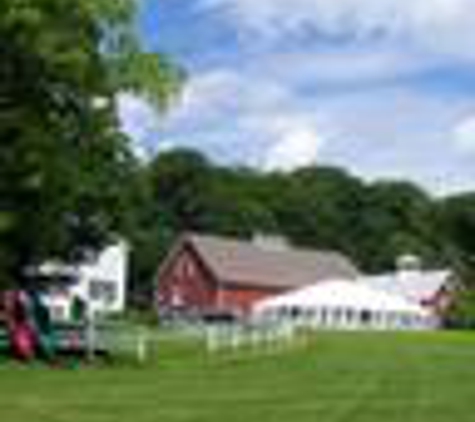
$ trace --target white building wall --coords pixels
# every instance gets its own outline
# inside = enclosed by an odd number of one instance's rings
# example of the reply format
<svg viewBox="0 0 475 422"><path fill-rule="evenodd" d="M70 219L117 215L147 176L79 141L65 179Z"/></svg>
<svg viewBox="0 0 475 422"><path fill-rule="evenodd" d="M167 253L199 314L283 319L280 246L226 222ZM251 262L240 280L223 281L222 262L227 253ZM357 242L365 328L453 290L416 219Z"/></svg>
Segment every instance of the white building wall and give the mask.
<svg viewBox="0 0 475 422"><path fill-rule="evenodd" d="M128 247L123 241L115 245L107 247L98 257L97 262L90 264L86 264L80 267L80 272L81 276L80 283L75 288L75 293L86 299L94 311L110 313L124 312L126 299L126 285L128 262ZM102 295L98 294L98 284L103 285L106 291L108 285L114 293L109 297L105 290Z"/></svg>
<svg viewBox="0 0 475 422"><path fill-rule="evenodd" d="M69 319L72 302L76 296L86 301L89 311L100 314L119 313L125 311L129 256L129 249L127 244L121 241L104 249L93 262L76 265L74 270L76 282L63 288L53 288L44 295L45 303L50 307L53 317L57 319Z"/></svg>

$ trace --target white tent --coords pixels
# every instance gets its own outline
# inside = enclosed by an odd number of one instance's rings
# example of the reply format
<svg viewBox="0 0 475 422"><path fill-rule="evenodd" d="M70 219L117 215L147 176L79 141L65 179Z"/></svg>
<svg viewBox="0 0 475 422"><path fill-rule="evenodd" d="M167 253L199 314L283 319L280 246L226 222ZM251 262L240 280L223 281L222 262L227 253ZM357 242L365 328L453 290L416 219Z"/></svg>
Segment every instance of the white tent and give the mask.
<svg viewBox="0 0 475 422"><path fill-rule="evenodd" d="M431 315L419 305L408 300L401 296L388 293L354 281L338 280L330 280L307 287L260 301L256 303L253 309L254 318L283 322L290 322L297 325L335 329L427 329L433 327L434 321Z"/></svg>

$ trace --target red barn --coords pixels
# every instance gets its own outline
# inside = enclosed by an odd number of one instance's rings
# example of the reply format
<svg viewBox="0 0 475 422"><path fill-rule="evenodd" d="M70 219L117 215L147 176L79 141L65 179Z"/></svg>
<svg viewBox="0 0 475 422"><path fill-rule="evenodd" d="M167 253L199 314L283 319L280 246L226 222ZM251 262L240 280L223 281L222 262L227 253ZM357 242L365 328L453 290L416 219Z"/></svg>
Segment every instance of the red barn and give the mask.
<svg viewBox="0 0 475 422"><path fill-rule="evenodd" d="M181 237L174 246L159 270L157 278L156 301L157 308L162 315L174 315L179 314L200 317L208 315L220 315L237 316L245 314L256 300L323 280L336 278L353 279L359 275L358 271L349 259L336 252L325 252L292 248L279 238L261 237L253 241L241 241L218 237L189 234Z"/></svg>

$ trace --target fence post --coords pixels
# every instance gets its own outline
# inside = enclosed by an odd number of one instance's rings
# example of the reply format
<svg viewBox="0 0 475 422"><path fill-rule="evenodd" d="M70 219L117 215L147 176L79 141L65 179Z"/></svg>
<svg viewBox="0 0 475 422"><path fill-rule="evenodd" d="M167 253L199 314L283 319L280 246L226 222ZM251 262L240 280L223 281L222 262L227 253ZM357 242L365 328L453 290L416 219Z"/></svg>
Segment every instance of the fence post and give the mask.
<svg viewBox="0 0 475 422"><path fill-rule="evenodd" d="M137 357L138 363L142 364L146 362L147 356L147 344L148 340L147 338L147 334L144 328L140 327L139 326L137 333L136 355Z"/></svg>
<svg viewBox="0 0 475 422"><path fill-rule="evenodd" d="M91 309L87 316L86 321L86 349L87 359L90 361L94 360L95 355L96 341L95 318L95 312Z"/></svg>

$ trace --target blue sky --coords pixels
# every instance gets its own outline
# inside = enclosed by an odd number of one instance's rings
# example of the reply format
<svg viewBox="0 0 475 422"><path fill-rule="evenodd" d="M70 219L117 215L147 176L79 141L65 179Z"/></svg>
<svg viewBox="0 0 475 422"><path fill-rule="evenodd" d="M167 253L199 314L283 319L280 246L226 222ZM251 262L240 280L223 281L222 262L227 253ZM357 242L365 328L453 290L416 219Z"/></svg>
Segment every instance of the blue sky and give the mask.
<svg viewBox="0 0 475 422"><path fill-rule="evenodd" d="M316 164L341 166L366 179L410 179L437 194L446 194L475 188L475 48L475 0L143 0L143 6L138 22L144 44L149 49L168 53L189 71L189 80L179 102L164 116L159 115L143 100L125 92L120 98L120 114L124 127L133 137L139 151L146 154L179 146L198 148L220 162L252 165L264 170L290 171L298 166Z"/></svg>

